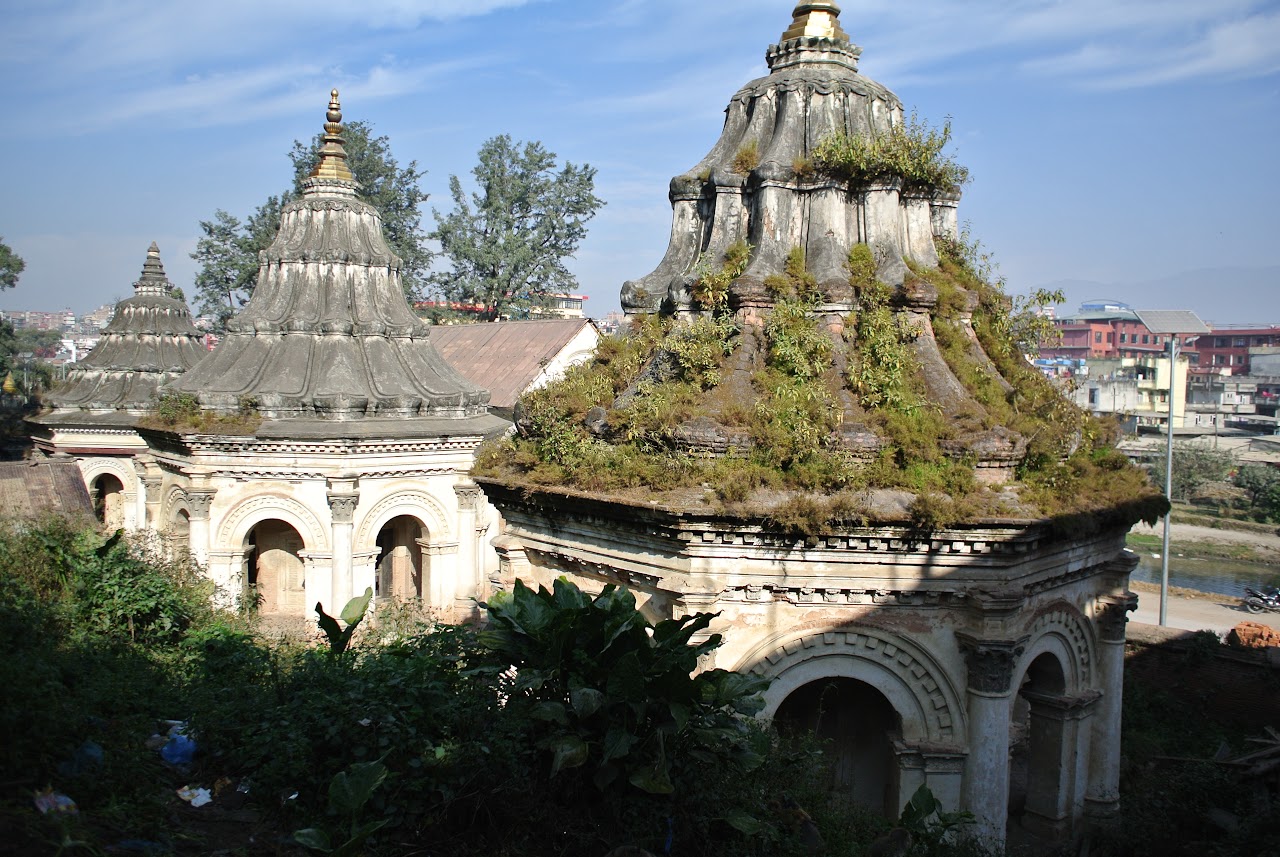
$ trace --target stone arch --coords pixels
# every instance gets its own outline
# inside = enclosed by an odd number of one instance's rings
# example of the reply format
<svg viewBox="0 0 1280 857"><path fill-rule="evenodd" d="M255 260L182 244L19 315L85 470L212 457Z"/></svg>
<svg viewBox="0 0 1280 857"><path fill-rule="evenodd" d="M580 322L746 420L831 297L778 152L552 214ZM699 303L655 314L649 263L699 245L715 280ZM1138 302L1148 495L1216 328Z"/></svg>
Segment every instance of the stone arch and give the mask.
<svg viewBox="0 0 1280 857"><path fill-rule="evenodd" d="M774 719L780 733L811 734L823 743L829 766L829 788L854 803L891 818L896 818L900 809L897 798L901 793L901 773L894 747L901 735L901 716L882 692L866 683L850 678L839 677L815 680L793 691L778 707Z"/></svg>
<svg viewBox="0 0 1280 857"><path fill-rule="evenodd" d="M965 708L945 670L924 649L898 635L872 627L856 626L823 631L780 635L763 642L741 659L735 670L770 677L774 680L766 694L765 714L772 716L791 693L812 681L829 678L848 678L863 682L881 692L901 717L902 740L913 743L952 744L965 735Z"/></svg>
<svg viewBox="0 0 1280 857"><path fill-rule="evenodd" d="M1052 653L1061 665L1065 681L1064 693L1077 694L1092 687L1096 645L1096 635L1093 625L1081 611L1067 602L1061 601L1049 605L1037 614L1026 630L1029 640L1015 671L1015 687L1020 686L1030 665L1043 654Z"/></svg>
<svg viewBox="0 0 1280 857"><path fill-rule="evenodd" d="M132 493L136 492L138 485L137 475L132 465L120 460L109 458L92 458L79 460L80 470L87 486L91 491L94 481L104 475L112 475L119 480L125 492Z"/></svg>
<svg viewBox="0 0 1280 857"><path fill-rule="evenodd" d="M181 485L171 485L163 496L161 504L161 525L167 529L175 520L179 512L184 512L190 518L190 507L185 490Z"/></svg>
<svg viewBox="0 0 1280 857"><path fill-rule="evenodd" d="M419 519L426 527L433 541L451 541L454 528L450 524L452 517L435 497L421 490L406 490L393 493L374 504L362 517L356 531L353 547L356 552L377 550L377 535L387 523L396 517L407 516Z"/></svg>
<svg viewBox="0 0 1280 857"><path fill-rule="evenodd" d="M269 519L278 519L291 525L304 540L305 549L312 552L323 552L329 549L326 529L313 512L302 503L288 496L272 494L266 494L247 499L231 509L223 518L218 534L216 549L227 550L236 550L242 547L251 529L260 522Z"/></svg>
<svg viewBox="0 0 1280 857"><path fill-rule="evenodd" d="M80 459L80 469L93 504L95 516L100 523L112 529L134 527L131 505L137 494L138 484L136 471L125 460L106 458Z"/></svg>

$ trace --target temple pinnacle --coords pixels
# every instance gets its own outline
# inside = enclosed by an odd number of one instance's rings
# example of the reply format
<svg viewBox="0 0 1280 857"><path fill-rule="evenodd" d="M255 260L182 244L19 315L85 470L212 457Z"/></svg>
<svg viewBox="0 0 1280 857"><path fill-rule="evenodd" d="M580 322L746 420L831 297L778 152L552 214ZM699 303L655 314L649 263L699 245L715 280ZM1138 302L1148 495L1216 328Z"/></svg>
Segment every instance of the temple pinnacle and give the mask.
<svg viewBox="0 0 1280 857"><path fill-rule="evenodd" d="M811 2L798 4L793 13L794 18L791 27L781 36L781 41L804 37L815 37L848 41L848 36L839 25L838 20L840 10L837 3L828 2Z"/></svg>
<svg viewBox="0 0 1280 857"><path fill-rule="evenodd" d="M161 261L158 245L153 241L149 247L140 278L134 285L136 295L164 295L168 293L171 285L166 276Z"/></svg>
<svg viewBox="0 0 1280 857"><path fill-rule="evenodd" d="M335 87L331 92L331 98L326 116L323 141L319 161L311 173L309 178L327 181L354 182L354 177L347 164L347 157L341 132L341 121L342 117L338 91Z"/></svg>

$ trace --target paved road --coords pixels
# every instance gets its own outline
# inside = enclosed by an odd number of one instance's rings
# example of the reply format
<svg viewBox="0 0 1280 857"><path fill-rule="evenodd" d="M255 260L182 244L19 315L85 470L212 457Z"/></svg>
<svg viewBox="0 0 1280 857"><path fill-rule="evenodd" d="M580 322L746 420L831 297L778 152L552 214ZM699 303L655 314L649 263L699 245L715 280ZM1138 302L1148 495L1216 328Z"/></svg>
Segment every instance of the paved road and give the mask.
<svg viewBox="0 0 1280 857"><path fill-rule="evenodd" d="M1170 596L1167 613L1167 627L1185 630L1214 630L1222 635L1242 621L1258 622L1280 630L1280 613L1250 614L1236 603L1220 603L1203 599ZM1131 621L1154 625L1158 624L1159 610L1159 592L1140 592L1138 610L1129 615Z"/></svg>
<svg viewBox="0 0 1280 857"><path fill-rule="evenodd" d="M1170 528L1170 538L1175 547L1179 541L1185 542L1193 541L1246 544L1258 547L1280 548L1280 535L1272 533L1259 533L1207 527L1174 522ZM1163 533L1163 520L1150 527L1142 523L1135 524L1132 533L1160 537Z"/></svg>

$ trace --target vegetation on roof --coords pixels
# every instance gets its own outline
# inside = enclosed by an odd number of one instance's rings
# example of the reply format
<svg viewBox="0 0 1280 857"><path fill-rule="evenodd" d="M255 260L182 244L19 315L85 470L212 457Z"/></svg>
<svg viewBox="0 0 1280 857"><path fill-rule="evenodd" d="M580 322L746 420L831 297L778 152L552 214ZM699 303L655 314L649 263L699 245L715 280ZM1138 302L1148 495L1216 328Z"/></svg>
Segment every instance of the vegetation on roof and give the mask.
<svg viewBox="0 0 1280 857"><path fill-rule="evenodd" d="M902 179L905 191L956 192L971 180L969 170L944 151L951 139L951 124L948 118L939 129L931 126L914 111L904 121L894 124L889 131L867 135L838 133L821 140L813 152L806 170L846 181L854 185L896 177Z"/></svg>
<svg viewBox="0 0 1280 857"><path fill-rule="evenodd" d="M939 267L913 270L906 289L896 291L876 280L871 250L862 244L851 251L848 266L857 309L844 317L821 309L821 295L799 249L793 250L782 272L767 279L775 304L760 326L746 324L728 308L728 284L746 268L750 247L733 247L719 265L703 265L692 295L703 311L688 319L636 316L628 333L603 340L594 361L571 369L563 379L524 397L517 415L518 436L493 442L481 451L475 474L522 483L661 502L770 523L806 535L851 526L905 521L934 530L973 519L1061 517L1072 528L1090 528L1111 517L1154 520L1167 506L1142 472L1113 450L1114 430L1075 407L1024 359L1024 346L1039 336L1043 320L1005 295L974 243L942 242ZM965 442L999 426L1026 439L1027 455L1016 472L1016 490L982 485ZM931 325L942 357L969 397L945 409L932 399L916 347ZM932 289L938 296L925 325L906 303L907 290Z"/></svg>

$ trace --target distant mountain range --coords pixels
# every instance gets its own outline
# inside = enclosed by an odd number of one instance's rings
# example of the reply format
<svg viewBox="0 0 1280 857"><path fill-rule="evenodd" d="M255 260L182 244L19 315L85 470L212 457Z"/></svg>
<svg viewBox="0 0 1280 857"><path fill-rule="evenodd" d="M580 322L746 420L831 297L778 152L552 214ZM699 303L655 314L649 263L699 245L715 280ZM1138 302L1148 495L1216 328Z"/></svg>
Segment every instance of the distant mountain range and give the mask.
<svg viewBox="0 0 1280 857"><path fill-rule="evenodd" d="M1067 301L1056 309L1060 317L1077 312L1081 303L1104 299L1124 303L1136 310L1159 309L1182 309L1194 311L1200 318L1214 326L1233 325L1263 326L1280 325L1280 266L1261 267L1226 267L1185 271L1154 279L1130 282L1102 282L1086 280L1066 279L1039 284L1034 288L1062 289Z"/></svg>

